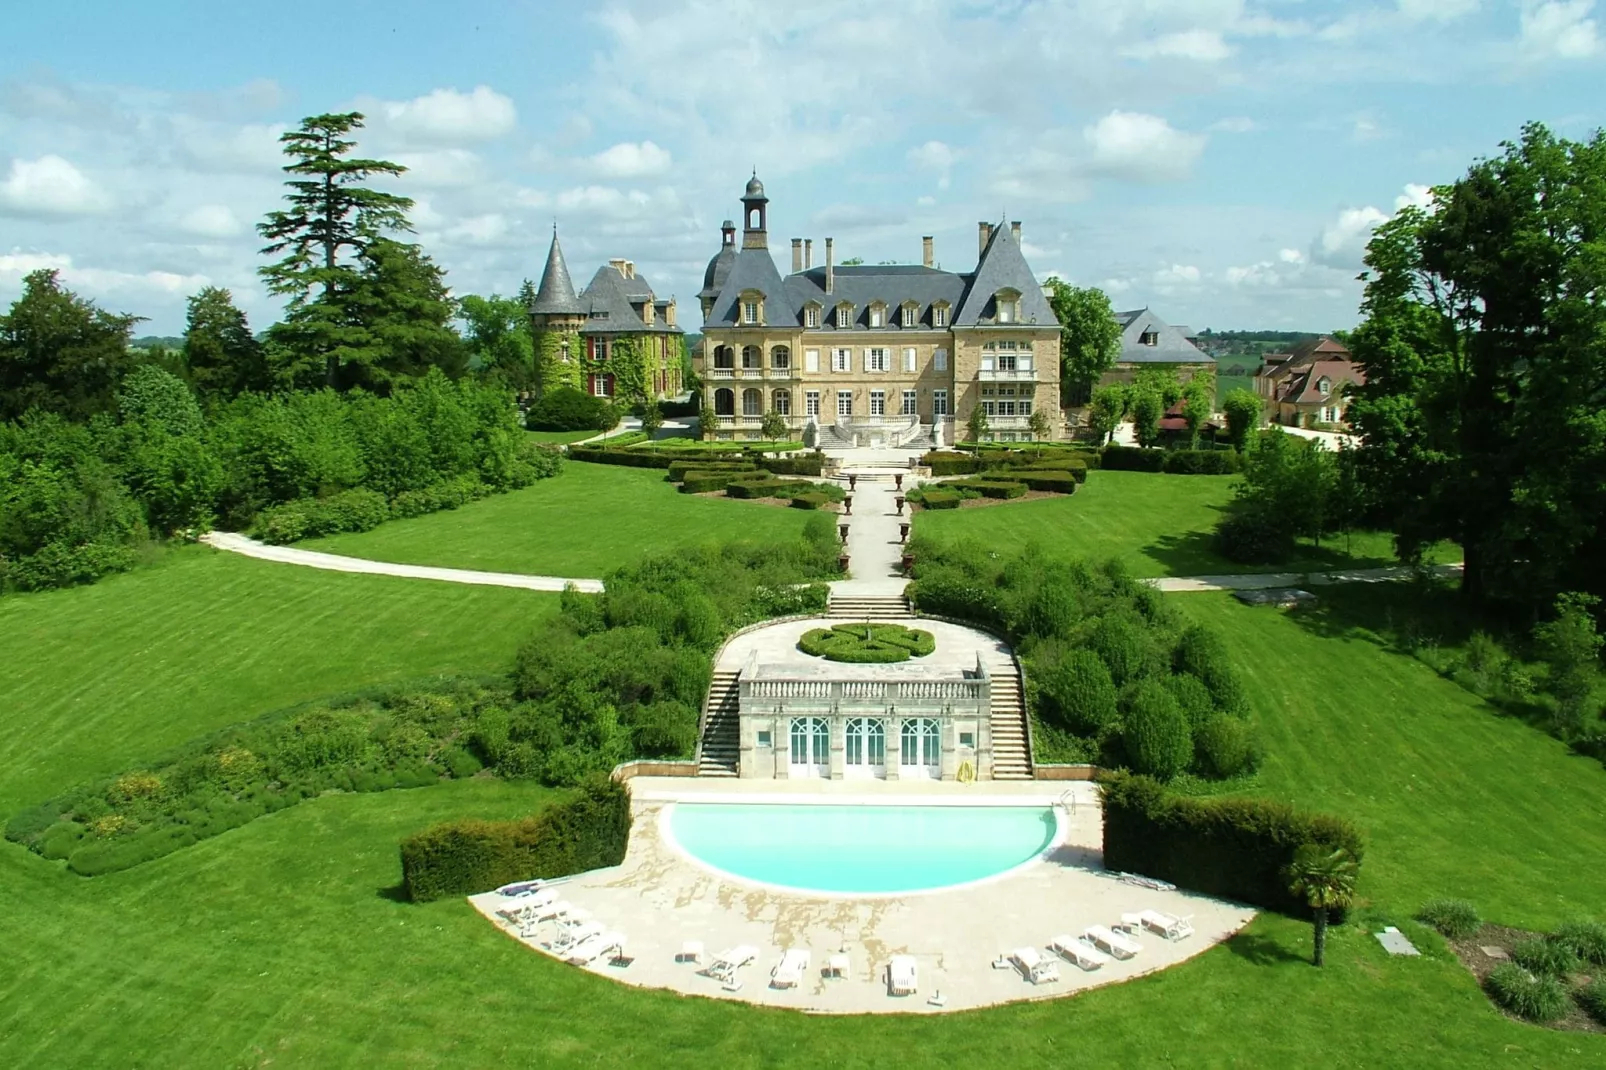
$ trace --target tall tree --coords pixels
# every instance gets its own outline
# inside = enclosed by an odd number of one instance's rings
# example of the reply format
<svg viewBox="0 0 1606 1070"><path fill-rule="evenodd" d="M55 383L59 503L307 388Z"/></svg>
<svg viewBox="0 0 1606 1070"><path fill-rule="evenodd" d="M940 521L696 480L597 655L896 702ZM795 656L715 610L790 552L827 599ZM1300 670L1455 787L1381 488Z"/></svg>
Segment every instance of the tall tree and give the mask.
<svg viewBox="0 0 1606 1070"><path fill-rule="evenodd" d="M204 399L222 401L246 392L268 390L270 382L262 345L251 333L245 313L234 304L230 290L218 287L206 287L188 299L187 322L183 345L184 362L194 389Z"/></svg>
<svg viewBox="0 0 1606 1070"><path fill-rule="evenodd" d="M1125 417L1130 403L1130 392L1126 384L1112 383L1096 388L1092 393L1089 411L1089 425L1098 437L1099 445L1104 445Z"/></svg>
<svg viewBox="0 0 1606 1070"><path fill-rule="evenodd" d="M1073 286L1056 277L1049 280L1051 289L1050 304L1062 327L1060 347L1061 371L1061 406L1086 405L1101 376L1112 367L1120 351L1121 328L1115 317L1107 295L1097 288Z"/></svg>
<svg viewBox="0 0 1606 1070"><path fill-rule="evenodd" d="M458 311L445 283L443 270L416 246L381 237L370 242L360 257L361 270L350 293L340 302L342 343L337 349L342 366L335 385L344 388L361 387L377 393L387 393L401 380L422 376L435 366L454 378L467 370L467 350L451 323Z"/></svg>
<svg viewBox="0 0 1606 1070"><path fill-rule="evenodd" d="M1151 386L1133 387L1130 396L1130 410L1133 417L1134 435L1139 445L1144 448L1155 446L1159 442L1160 424L1165 408L1161 394Z"/></svg>
<svg viewBox="0 0 1606 1070"><path fill-rule="evenodd" d="M526 301L492 295L488 297L469 294L459 299L458 310L466 328L465 343L479 373L500 378L516 391L532 389L534 377L534 352Z"/></svg>
<svg viewBox="0 0 1606 1070"><path fill-rule="evenodd" d="M1566 587L1606 591L1606 562L1593 550L1606 523L1606 417L1606 263L1606 136L1599 131L1585 144L1558 139L1540 124L1531 124L1495 158L1477 161L1456 183L1436 188L1429 209L1407 208L1379 228L1368 247L1363 319L1349 344L1368 374L1349 410L1363 436L1363 467L1381 512L1394 519L1402 555L1411 556L1436 539L1453 538L1463 546L1465 592L1537 607Z"/></svg>
<svg viewBox="0 0 1606 1070"><path fill-rule="evenodd" d="M111 313L61 287L56 270L40 269L25 276L22 295L0 319L0 420L13 419L32 408L61 414L74 421L115 408L115 392L124 374L142 358L129 352L130 329L144 317Z"/></svg>
<svg viewBox="0 0 1606 1070"><path fill-rule="evenodd" d="M1223 399L1222 408L1226 419L1229 437L1235 449L1242 452L1252 431L1258 428L1263 410L1261 399L1252 391L1239 387L1228 392Z"/></svg>
<svg viewBox="0 0 1606 1070"><path fill-rule="evenodd" d="M257 230L270 243L262 250L265 255L285 254L277 263L258 269L271 292L290 298L291 314L303 310L315 297L332 305L355 288L362 266L357 262L374 240L387 232L412 230L406 214L414 203L408 198L360 186L375 175L400 176L407 168L389 161L347 157L357 143L345 137L363 125L364 115L353 112L305 117L299 128L279 138L292 162L286 164L289 210L271 212ZM336 385L342 359L341 316L327 313L304 317L300 339L323 358L326 385Z"/></svg>

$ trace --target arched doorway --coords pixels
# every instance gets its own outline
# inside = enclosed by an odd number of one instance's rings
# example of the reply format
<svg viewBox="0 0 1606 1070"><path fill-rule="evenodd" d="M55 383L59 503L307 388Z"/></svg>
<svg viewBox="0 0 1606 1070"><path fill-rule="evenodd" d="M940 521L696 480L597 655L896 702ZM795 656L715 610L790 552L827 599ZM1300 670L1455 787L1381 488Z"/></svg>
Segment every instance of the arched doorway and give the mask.
<svg viewBox="0 0 1606 1070"><path fill-rule="evenodd" d="M790 726L790 760L789 773L792 778L829 776L829 724L824 718L804 717L792 719Z"/></svg>
<svg viewBox="0 0 1606 1070"><path fill-rule="evenodd" d="M850 777L876 777L885 775L885 722L878 718L851 718L846 722L845 743L845 755L846 775Z"/></svg>
<svg viewBox="0 0 1606 1070"><path fill-rule="evenodd" d="M743 391L742 400L742 412L745 417L763 416L763 396L762 391L756 388L748 388Z"/></svg>
<svg viewBox="0 0 1606 1070"><path fill-rule="evenodd" d="M941 753L939 720L929 718L915 718L903 721L901 732L900 776L940 778Z"/></svg>

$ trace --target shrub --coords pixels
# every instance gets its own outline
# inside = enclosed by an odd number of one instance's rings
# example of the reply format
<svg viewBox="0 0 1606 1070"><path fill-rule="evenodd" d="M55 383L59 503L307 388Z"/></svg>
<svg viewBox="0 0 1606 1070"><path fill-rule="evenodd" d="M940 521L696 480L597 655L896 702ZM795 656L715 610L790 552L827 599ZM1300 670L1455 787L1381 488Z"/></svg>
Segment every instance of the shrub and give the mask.
<svg viewBox="0 0 1606 1070"><path fill-rule="evenodd" d="M1565 922L1549 935L1552 940L1570 949L1577 958L1594 965L1606 966L1606 923L1585 919L1575 919Z"/></svg>
<svg viewBox="0 0 1606 1070"><path fill-rule="evenodd" d="M951 485L959 488L974 491L984 497L995 499L1012 499L1024 496L1027 489L1023 482L1007 482L979 479L974 479Z"/></svg>
<svg viewBox="0 0 1606 1070"><path fill-rule="evenodd" d="M1553 977L1533 975L1516 963L1502 963L1494 968L1485 979L1485 986L1495 1003L1516 1016L1535 1022L1553 1021L1566 1015L1569 1007L1567 989Z"/></svg>
<svg viewBox="0 0 1606 1070"><path fill-rule="evenodd" d="M1187 719L1168 690L1158 682L1150 680L1139 684L1124 715L1122 737L1129 762L1136 772L1152 776L1163 782L1173 779L1188 768L1193 758L1193 744Z"/></svg>
<svg viewBox="0 0 1606 1070"><path fill-rule="evenodd" d="M1591 1018L1602 1025L1606 1025L1606 976L1595 979L1579 988L1575 994L1578 1004Z"/></svg>
<svg viewBox="0 0 1606 1070"><path fill-rule="evenodd" d="M688 472L695 471L720 472L755 471L758 467L752 462L730 460L732 461L708 459L692 461L678 460L667 463L668 473L666 479L670 482L680 482Z"/></svg>
<svg viewBox="0 0 1606 1070"><path fill-rule="evenodd" d="M1260 763L1260 749L1253 730L1246 721L1223 714L1214 714L1194 727L1193 740L1196 771L1203 777L1225 779L1251 773Z"/></svg>
<svg viewBox="0 0 1606 1070"><path fill-rule="evenodd" d="M726 496L742 499L755 499L771 497L788 497L789 492L812 486L804 481L790 480L766 480L734 481L727 484L725 490Z"/></svg>
<svg viewBox="0 0 1606 1070"><path fill-rule="evenodd" d="M625 856L631 820L629 798L623 785L604 780L587 782L575 799L552 807L536 817L512 822L464 820L437 825L404 840L400 847L404 885L412 901L422 902L485 891L516 880L563 876L618 864Z"/></svg>
<svg viewBox="0 0 1606 1070"><path fill-rule="evenodd" d="M1417 914L1417 919L1430 926L1447 938L1457 940L1469 938L1481 928L1482 922L1474 905L1468 901L1452 899L1437 899L1424 904Z"/></svg>
<svg viewBox="0 0 1606 1070"><path fill-rule="evenodd" d="M1186 629L1180 637L1173 655L1174 669L1180 673L1189 673L1199 678L1209 690L1215 700L1217 708L1230 713L1241 714L1246 711L1247 701L1242 685L1232 665L1224 643L1219 634L1203 625L1195 625Z"/></svg>
<svg viewBox="0 0 1606 1070"><path fill-rule="evenodd" d="M1293 555L1296 545L1294 533L1288 524L1261 511L1240 509L1232 512L1221 520L1216 529L1216 547L1223 556L1235 562L1253 564L1275 563L1287 560Z"/></svg>
<svg viewBox="0 0 1606 1070"><path fill-rule="evenodd" d="M955 490L933 489L928 488L921 490L920 504L927 509L956 509L963 499L961 494Z"/></svg>
<svg viewBox="0 0 1606 1070"><path fill-rule="evenodd" d="M1310 917L1309 905L1289 891L1285 872L1299 846L1313 843L1327 850L1346 849L1359 863L1365 851L1359 835L1350 824L1336 817L1309 814L1277 802L1248 798L1198 799L1173 795L1153 778L1111 771L1100 776L1100 790L1104 812L1104 865L1111 870L1136 872L1171 881L1198 892L1250 903L1297 917Z"/></svg>
<svg viewBox="0 0 1606 1070"><path fill-rule="evenodd" d="M691 471L684 474L680 484L680 492L692 494L723 491L733 482L745 482L762 478L767 479L770 474L753 471Z"/></svg>
<svg viewBox="0 0 1606 1070"><path fill-rule="evenodd" d="M1117 721L1117 693L1109 672L1102 660L1090 650L1073 650L1035 678L1042 716L1077 735L1095 736Z"/></svg>
<svg viewBox="0 0 1606 1070"><path fill-rule="evenodd" d="M1081 480L1072 471L1046 471L1020 470L1009 473L1009 479L1021 484L1031 491L1065 494L1073 494ZM1081 471L1085 479L1085 468Z"/></svg>
<svg viewBox="0 0 1606 1070"><path fill-rule="evenodd" d="M1191 673L1184 672L1170 675L1164 679L1164 683L1186 716L1191 726L1197 729L1216 714L1215 700L1208 689L1199 678Z"/></svg>
<svg viewBox="0 0 1606 1070"><path fill-rule="evenodd" d="M980 470L981 465L976 457L966 453L933 451L920 456L919 464L929 468L934 476L945 476L971 474Z"/></svg>
<svg viewBox="0 0 1606 1070"><path fill-rule="evenodd" d="M765 459L764 466L770 471L779 475L810 476L815 477L821 476L823 465L823 457L816 455L809 456L771 457Z"/></svg>
<svg viewBox="0 0 1606 1070"><path fill-rule="evenodd" d="M1159 450L1128 447L1112 444L1103 449L1100 460L1100 466L1106 470L1116 470L1158 473L1164 470L1166 452Z"/></svg>
<svg viewBox="0 0 1606 1070"><path fill-rule="evenodd" d="M816 491L794 494L791 500L792 507L809 510L817 510L825 508L831 502L826 494Z"/></svg>
<svg viewBox="0 0 1606 1070"><path fill-rule="evenodd" d="M1557 978L1564 978L1579 967L1579 958L1567 944L1548 937L1535 937L1518 943L1510 949L1511 960L1533 974Z"/></svg>
<svg viewBox="0 0 1606 1070"><path fill-rule="evenodd" d="M563 431L596 430L609 403L605 400L566 385L548 389L528 411L526 418L526 428L535 431ZM615 419L611 427L619 422Z"/></svg>
<svg viewBox="0 0 1606 1070"><path fill-rule="evenodd" d="M810 629L797 642L798 649L809 655L846 663L893 663L931 654L935 647L934 637L927 631L907 628L901 625L882 625L864 623L836 625L828 629Z"/></svg>
<svg viewBox="0 0 1606 1070"><path fill-rule="evenodd" d="M1148 640L1141 622L1124 614L1114 613L1105 616L1096 624L1089 636L1089 644L1106 665L1116 686L1121 687L1147 673L1150 653Z"/></svg>
<svg viewBox="0 0 1606 1070"><path fill-rule="evenodd" d="M1164 455L1163 472L1184 475L1207 474L1221 475L1235 473L1241 469L1240 454L1231 450L1168 450Z"/></svg>

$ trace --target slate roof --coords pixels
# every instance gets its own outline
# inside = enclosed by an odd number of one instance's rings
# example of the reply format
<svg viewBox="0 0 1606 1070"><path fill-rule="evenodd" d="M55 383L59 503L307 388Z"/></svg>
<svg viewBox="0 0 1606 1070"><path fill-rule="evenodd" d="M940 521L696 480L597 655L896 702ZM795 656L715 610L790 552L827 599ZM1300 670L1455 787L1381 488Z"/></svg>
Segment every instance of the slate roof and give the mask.
<svg viewBox="0 0 1606 1070"><path fill-rule="evenodd" d="M530 313L545 314L578 314L583 310L569 275L555 228L538 291L529 309Z"/></svg>
<svg viewBox="0 0 1606 1070"><path fill-rule="evenodd" d="M1142 309L1115 313L1122 328L1120 353L1116 364L1215 364L1215 359L1201 350L1186 338L1178 328L1168 324L1146 307ZM1144 344L1141 339L1146 332L1153 332L1157 336L1155 345Z"/></svg>
<svg viewBox="0 0 1606 1070"><path fill-rule="evenodd" d="M668 302L657 302L644 277L638 274L632 279L626 279L620 271L611 265L603 265L596 273L579 298L580 310L589 317L581 329L581 334L612 334L634 332L683 333L681 328L667 326L661 315L655 315L653 324L649 326L643 321L643 306L651 301L656 307L664 307Z"/></svg>
<svg viewBox="0 0 1606 1070"><path fill-rule="evenodd" d="M721 250L709 262L705 271L703 289L698 293L699 300L717 297L728 278L736 257L736 250L734 244L728 242L723 244ZM726 221L725 228L731 228L730 222Z"/></svg>
<svg viewBox="0 0 1606 1070"><path fill-rule="evenodd" d="M906 301L917 302L917 323L922 330L931 327L931 308L935 303L945 302L951 310L958 306L963 297L969 277L916 265L841 266L834 269L833 293L824 292L825 268L818 267L788 276L785 281L786 309L795 322L802 322L803 309L811 301L822 306L821 329L835 330L835 307L846 300L854 306L854 329L868 327L870 305L878 300L887 306L885 325L892 330L902 329L901 308Z"/></svg>
<svg viewBox="0 0 1606 1070"><path fill-rule="evenodd" d="M1010 228L1001 223L992 230L992 235L981 256L964 300L953 321L957 327L992 323L996 312L995 294L1004 288L1020 291L1020 323L1057 326L1058 320L1031 271Z"/></svg>

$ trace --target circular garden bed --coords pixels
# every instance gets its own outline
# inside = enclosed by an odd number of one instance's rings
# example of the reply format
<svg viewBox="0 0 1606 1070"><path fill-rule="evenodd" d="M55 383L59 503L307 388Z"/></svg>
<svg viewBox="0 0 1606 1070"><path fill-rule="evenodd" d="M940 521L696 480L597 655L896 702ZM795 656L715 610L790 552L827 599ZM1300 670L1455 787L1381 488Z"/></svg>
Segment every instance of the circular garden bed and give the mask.
<svg viewBox="0 0 1606 1070"><path fill-rule="evenodd" d="M831 628L812 629L803 635L797 645L802 652L829 660L848 663L892 663L932 654L936 642L930 632L894 624L855 623L837 625Z"/></svg>

